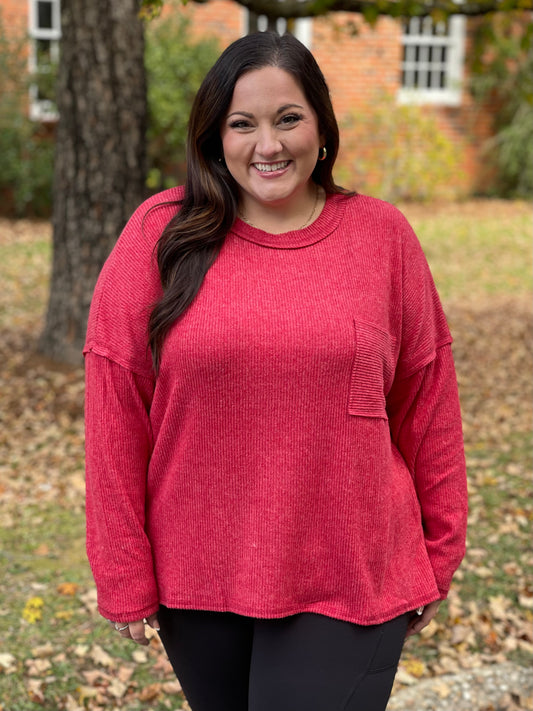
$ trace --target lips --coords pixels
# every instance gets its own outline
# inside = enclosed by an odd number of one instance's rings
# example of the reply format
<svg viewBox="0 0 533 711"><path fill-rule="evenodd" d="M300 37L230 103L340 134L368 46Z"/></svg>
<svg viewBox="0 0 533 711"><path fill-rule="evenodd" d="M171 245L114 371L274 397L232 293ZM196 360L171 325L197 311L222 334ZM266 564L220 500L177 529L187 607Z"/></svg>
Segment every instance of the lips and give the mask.
<svg viewBox="0 0 533 711"><path fill-rule="evenodd" d="M288 166L290 161L286 160L285 161L281 161L274 163L254 163L253 166L260 172L265 173L269 173L284 169Z"/></svg>

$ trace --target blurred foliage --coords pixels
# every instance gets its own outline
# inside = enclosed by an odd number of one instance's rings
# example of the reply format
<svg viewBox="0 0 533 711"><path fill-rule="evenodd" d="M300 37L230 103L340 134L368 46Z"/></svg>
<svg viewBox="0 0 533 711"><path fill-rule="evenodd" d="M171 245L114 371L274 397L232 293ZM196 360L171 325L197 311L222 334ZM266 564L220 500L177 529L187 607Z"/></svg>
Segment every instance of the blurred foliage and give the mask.
<svg viewBox="0 0 533 711"><path fill-rule="evenodd" d="M53 175L53 139L46 127L29 119L26 111L21 111L21 107L25 106L29 100L29 88L32 78L28 73L26 52L27 38L22 32L18 35L7 31L0 12L0 194L2 198L2 212L18 215L48 216L51 210L52 194L51 188Z"/></svg>
<svg viewBox="0 0 533 711"><path fill-rule="evenodd" d="M351 12L362 13L366 22L373 25L381 14L397 18L431 14L435 20L444 19L454 14L477 16L496 11L510 11L518 9L532 9L532 0L427 0L423 2L416 0L336 0L235 0L239 4L260 15L265 15L272 18L283 17L287 19L301 17L319 16L332 12ZM165 0L140 0L140 16L149 19L160 14L165 4ZM182 5L186 5L189 0L181 0ZM195 0L199 2L206 2L209 0Z"/></svg>
<svg viewBox="0 0 533 711"><path fill-rule="evenodd" d="M426 108L414 105L398 105L394 96L378 90L373 101L349 117L342 127L344 131L343 142L345 152L353 153L357 156L349 171L349 181L362 191L391 202L406 200L428 201L435 199L453 199L459 196L462 175L459 162L460 148L449 139L440 128L436 119Z"/></svg>
<svg viewBox="0 0 533 711"><path fill-rule="evenodd" d="M191 39L191 22L177 11L149 22L146 28L146 42L145 61L147 74L148 96L148 187L152 190L159 190L183 181L187 124L191 106L195 95L206 73L218 57L220 50L216 38L205 38Z"/></svg>
<svg viewBox="0 0 533 711"><path fill-rule="evenodd" d="M499 194L509 197L525 197L533 195L533 25L526 13L508 13L485 17L476 27L471 62L471 85L472 93L480 103L490 102L494 107L495 136L486 143L486 150L497 168Z"/></svg>

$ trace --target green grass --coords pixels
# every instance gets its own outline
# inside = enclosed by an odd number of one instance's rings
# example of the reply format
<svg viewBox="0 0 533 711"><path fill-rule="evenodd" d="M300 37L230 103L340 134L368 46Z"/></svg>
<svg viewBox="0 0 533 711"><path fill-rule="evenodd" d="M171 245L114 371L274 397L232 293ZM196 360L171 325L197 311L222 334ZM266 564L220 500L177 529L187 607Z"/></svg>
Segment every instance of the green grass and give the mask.
<svg viewBox="0 0 533 711"><path fill-rule="evenodd" d="M445 208L437 208L434 215L420 215L417 208L411 221L419 237L433 272L441 297L445 300L467 300L494 295L520 295L531 292L532 282L533 246L531 238L532 212L528 204L521 202L508 203L480 201L478 210L465 214L465 206L451 204ZM408 204L404 210L409 218L410 208Z"/></svg>
<svg viewBox="0 0 533 711"><path fill-rule="evenodd" d="M27 237L24 241L6 244L1 242L2 263L0 267L3 294L0 303L0 326L16 325L21 326L26 324L30 319L41 316L46 296L51 248L50 240L47 236L50 231L36 223L35 228L35 239L29 242Z"/></svg>

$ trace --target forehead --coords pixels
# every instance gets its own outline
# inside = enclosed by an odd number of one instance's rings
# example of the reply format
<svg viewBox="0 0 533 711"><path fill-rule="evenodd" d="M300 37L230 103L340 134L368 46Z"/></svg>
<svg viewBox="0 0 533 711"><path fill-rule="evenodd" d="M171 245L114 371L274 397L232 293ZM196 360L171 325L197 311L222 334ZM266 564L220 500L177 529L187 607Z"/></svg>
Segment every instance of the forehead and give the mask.
<svg viewBox="0 0 533 711"><path fill-rule="evenodd" d="M285 104L297 103L305 108L311 108L300 85L290 73L278 67L265 67L260 69L249 71L238 79L235 86L229 111L234 111L240 108L245 110L248 105L248 111L253 105L257 108L275 108Z"/></svg>

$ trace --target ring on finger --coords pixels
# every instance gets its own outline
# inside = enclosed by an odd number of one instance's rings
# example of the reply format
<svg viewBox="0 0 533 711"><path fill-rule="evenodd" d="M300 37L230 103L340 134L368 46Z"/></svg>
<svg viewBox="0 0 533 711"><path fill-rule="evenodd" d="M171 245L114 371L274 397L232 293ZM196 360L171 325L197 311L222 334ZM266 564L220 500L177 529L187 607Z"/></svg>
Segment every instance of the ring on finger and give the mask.
<svg viewBox="0 0 533 711"><path fill-rule="evenodd" d="M127 623L125 626L121 627L118 626L118 623L115 623L115 630L120 632L125 630L128 629L129 625Z"/></svg>

